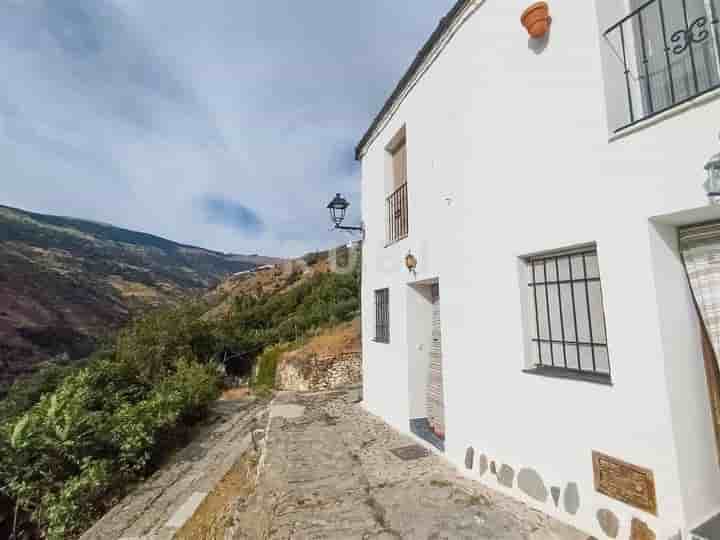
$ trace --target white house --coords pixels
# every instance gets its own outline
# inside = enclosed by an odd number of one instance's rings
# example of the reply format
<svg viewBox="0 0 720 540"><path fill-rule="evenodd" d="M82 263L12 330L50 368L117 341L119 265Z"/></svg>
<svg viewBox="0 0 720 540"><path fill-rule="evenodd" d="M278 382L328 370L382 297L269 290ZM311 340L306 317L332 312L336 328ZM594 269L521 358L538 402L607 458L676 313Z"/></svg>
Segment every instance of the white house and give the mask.
<svg viewBox="0 0 720 540"><path fill-rule="evenodd" d="M720 320L713 296L720 295L720 206L710 206L703 184L707 159L720 149L719 0L549 0L550 30L543 38L531 39L519 21L528 0L460 0L440 23L358 145L357 156L362 163L363 218L366 229L363 258L364 403L367 409L397 428L425 440L468 475L600 538L689 538L693 531L706 538L720 538L720 481L718 371L715 354L720 348Z"/></svg>

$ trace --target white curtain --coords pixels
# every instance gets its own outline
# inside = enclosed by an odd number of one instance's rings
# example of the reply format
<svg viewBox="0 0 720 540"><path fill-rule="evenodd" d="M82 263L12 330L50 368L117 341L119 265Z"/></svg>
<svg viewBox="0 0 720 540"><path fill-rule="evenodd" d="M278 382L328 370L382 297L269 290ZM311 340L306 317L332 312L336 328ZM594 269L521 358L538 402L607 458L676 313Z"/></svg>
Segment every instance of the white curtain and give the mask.
<svg viewBox="0 0 720 540"><path fill-rule="evenodd" d="M720 356L720 224L714 223L704 225L694 226L680 231L680 246L690 286L715 353L716 361Z"/></svg>

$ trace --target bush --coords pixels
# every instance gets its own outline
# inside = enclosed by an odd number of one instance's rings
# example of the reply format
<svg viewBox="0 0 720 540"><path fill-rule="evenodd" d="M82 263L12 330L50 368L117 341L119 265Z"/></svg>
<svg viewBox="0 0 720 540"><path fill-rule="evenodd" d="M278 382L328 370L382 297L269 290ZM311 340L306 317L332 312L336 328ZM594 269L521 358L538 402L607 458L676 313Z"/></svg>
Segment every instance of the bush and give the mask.
<svg viewBox="0 0 720 540"><path fill-rule="evenodd" d="M75 537L105 511L112 498L121 494L124 485L149 474L193 422L202 417L219 394L220 380L216 366L182 358L167 368L167 378L154 384L148 383L146 370L132 362L107 359L97 360L65 378L53 391L45 394L21 416L0 423L0 489L20 504L46 532L49 540Z"/></svg>
<svg viewBox="0 0 720 540"><path fill-rule="evenodd" d="M252 386L259 389L269 389L274 388L277 365L281 355L292 347L288 344L283 344L270 347L267 349L258 357L255 374L251 381Z"/></svg>

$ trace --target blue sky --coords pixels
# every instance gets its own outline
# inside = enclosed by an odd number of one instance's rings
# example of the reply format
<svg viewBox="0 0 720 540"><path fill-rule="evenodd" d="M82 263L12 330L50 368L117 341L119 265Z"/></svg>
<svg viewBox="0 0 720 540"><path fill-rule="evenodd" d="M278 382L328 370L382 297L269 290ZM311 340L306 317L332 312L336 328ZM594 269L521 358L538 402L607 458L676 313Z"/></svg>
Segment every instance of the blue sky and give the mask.
<svg viewBox="0 0 720 540"><path fill-rule="evenodd" d="M356 212L359 206L359 172L352 149L426 38L452 4L453 0L366 0L359 2L320 0L268 2L264 0L207 0L200 2L157 0L4 0L0 5L0 158L4 168L0 182L0 204L101 221L160 235L179 241L225 251L291 256L343 242L343 236L331 231L324 206L337 191L346 194Z"/></svg>

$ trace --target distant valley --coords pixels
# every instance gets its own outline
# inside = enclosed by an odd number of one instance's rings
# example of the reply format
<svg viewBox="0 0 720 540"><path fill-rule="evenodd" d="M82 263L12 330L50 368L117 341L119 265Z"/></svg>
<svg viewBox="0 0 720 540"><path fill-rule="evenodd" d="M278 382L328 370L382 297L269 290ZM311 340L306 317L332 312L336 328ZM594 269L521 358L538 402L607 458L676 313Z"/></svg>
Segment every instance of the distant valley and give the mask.
<svg viewBox="0 0 720 540"><path fill-rule="evenodd" d="M138 310L174 302L205 291L229 275L280 261L274 258L251 255L226 254L177 243L152 235L79 219L38 214L0 205L0 390L19 375L31 371L37 363L57 355L64 355L71 359L86 356L104 335L126 322Z"/></svg>

